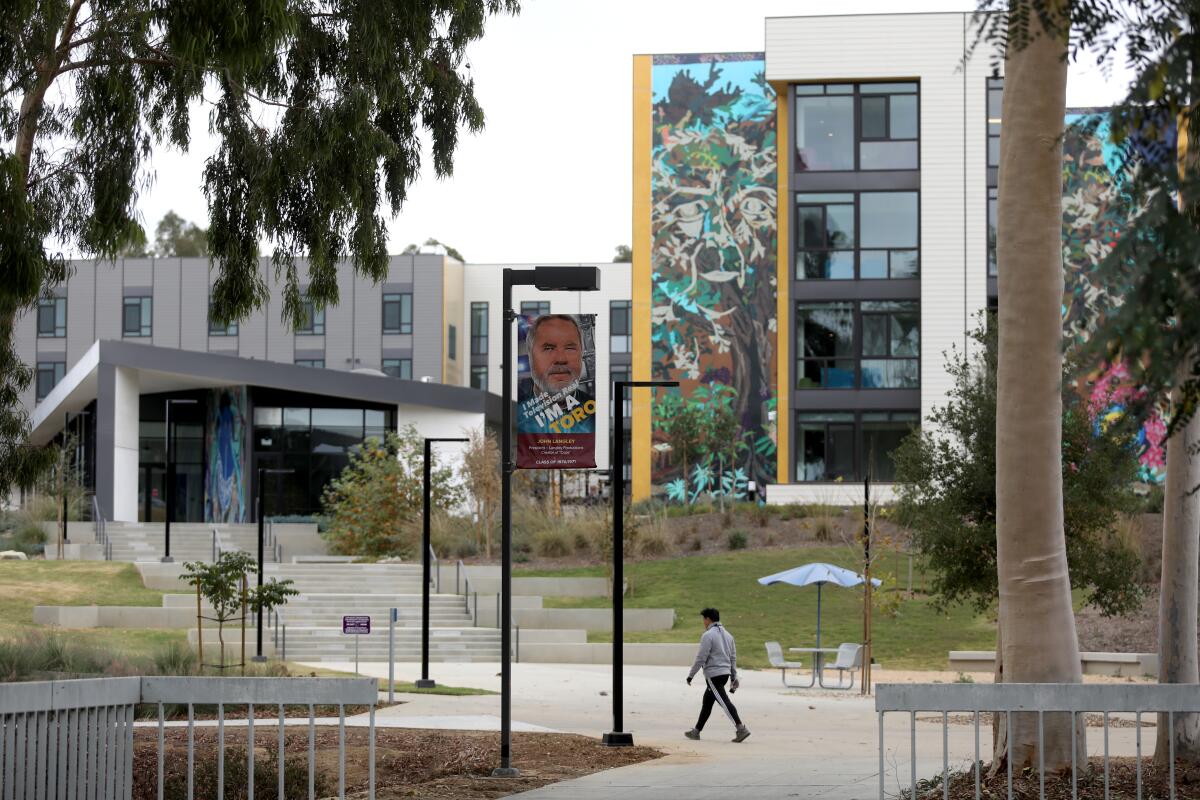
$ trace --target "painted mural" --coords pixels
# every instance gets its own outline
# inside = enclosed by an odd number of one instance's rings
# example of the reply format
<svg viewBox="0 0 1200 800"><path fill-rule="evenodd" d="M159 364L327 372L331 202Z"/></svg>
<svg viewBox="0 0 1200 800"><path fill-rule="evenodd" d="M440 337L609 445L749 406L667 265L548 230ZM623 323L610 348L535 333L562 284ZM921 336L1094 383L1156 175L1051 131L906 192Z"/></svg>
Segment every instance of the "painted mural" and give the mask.
<svg viewBox="0 0 1200 800"><path fill-rule="evenodd" d="M652 168L651 185L652 361L653 379L680 380L683 399L701 405L715 396L732 403L742 424L737 483L754 480L761 484L775 480L776 337L777 333L776 290L776 108L774 92L766 82L762 53L685 56L655 56L652 69ZM655 462L654 483L680 482L669 458Z"/></svg>
<svg viewBox="0 0 1200 800"><path fill-rule="evenodd" d="M1099 110L1068 113L1064 138L1063 196L1065 284L1063 315L1065 347L1084 345L1107 310L1123 302L1118 290L1102 281L1097 270L1104 257L1110 252L1136 212L1123 188L1122 157L1119 147L1110 141L1107 113ZM1121 416L1134 393L1126 366L1118 363L1082 378L1080 388L1087 397L1089 410L1097 427L1107 425ZM1161 482L1165 475L1165 421L1156 413L1144 424L1138 435L1140 478L1147 482ZM1174 154L1174 140L1162 144L1165 153Z"/></svg>
<svg viewBox="0 0 1200 800"><path fill-rule="evenodd" d="M207 405L206 441L208 449L205 488L205 522L238 523L248 521L245 478L247 429L246 419L247 393L245 386L220 388L211 390Z"/></svg>

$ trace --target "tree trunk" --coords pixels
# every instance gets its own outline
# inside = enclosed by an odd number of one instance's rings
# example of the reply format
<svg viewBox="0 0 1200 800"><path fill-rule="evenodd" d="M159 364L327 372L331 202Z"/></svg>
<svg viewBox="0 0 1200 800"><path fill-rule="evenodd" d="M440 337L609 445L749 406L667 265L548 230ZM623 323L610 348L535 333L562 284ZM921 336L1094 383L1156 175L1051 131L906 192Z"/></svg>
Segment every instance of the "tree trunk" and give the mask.
<svg viewBox="0 0 1200 800"><path fill-rule="evenodd" d="M1159 618L1159 683L1200 684L1197 639L1198 569L1200 565L1200 492L1192 492L1200 483L1200 415L1195 414L1189 423L1168 439L1166 457L1166 479L1164 491L1162 558ZM1170 736L1174 737L1175 757L1193 764L1200 763L1200 714L1176 714L1172 731L1166 714L1159 714L1154 763L1166 767L1170 756ZM1177 389L1172 396L1174 407L1178 410L1181 393Z"/></svg>
<svg viewBox="0 0 1200 800"><path fill-rule="evenodd" d="M1045 32L1031 0L1011 0L1010 13L1027 15L1028 36L1011 29L1007 52L999 181L999 335L996 440L997 550L999 594L999 622L1004 634L1002 656L1007 683L1080 683L1081 669L1065 547L1061 460L1062 299L1064 287L1061 238L1062 148L1067 72L1065 36ZM1071 766L1070 715L1053 714L1045 717L1045 765L1050 772ZM1014 715L1008 754L1016 768L1038 764L1036 713ZM1052 11L1063 7L1049 2Z"/></svg>

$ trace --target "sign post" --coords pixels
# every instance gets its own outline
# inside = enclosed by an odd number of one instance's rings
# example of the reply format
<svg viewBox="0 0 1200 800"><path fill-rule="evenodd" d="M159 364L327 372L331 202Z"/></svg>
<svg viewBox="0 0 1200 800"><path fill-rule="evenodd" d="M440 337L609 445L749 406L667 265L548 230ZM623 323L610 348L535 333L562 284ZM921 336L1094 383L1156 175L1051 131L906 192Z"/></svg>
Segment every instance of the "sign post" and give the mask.
<svg viewBox="0 0 1200 800"><path fill-rule="evenodd" d="M367 615L344 615L342 619L342 634L355 635L355 674L359 674L359 656L358 635L369 635L371 631L371 618Z"/></svg>
<svg viewBox="0 0 1200 800"><path fill-rule="evenodd" d="M610 472L610 488L613 505L613 651L612 655L613 683L613 729L602 736L602 743L607 746L633 746L632 733L623 731L623 600L624 580L623 576L624 542L623 516L625 479L624 474L625 451L624 442L624 420L623 411L626 388L679 387L678 381L615 381L610 401L614 408L614 431Z"/></svg>

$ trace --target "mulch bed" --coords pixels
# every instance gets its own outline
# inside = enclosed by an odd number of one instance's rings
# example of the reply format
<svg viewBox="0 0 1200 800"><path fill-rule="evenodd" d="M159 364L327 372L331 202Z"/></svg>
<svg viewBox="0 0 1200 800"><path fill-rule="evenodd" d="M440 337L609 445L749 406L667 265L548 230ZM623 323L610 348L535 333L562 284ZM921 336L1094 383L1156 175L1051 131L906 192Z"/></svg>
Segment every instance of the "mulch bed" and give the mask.
<svg viewBox="0 0 1200 800"><path fill-rule="evenodd" d="M489 774L499 763L499 735L493 732L392 729L376 729L376 795L379 800L398 798L499 798L552 783L659 757L664 754L649 747L606 748L597 739L570 734L513 733L512 762L522 773L516 778L492 779ZM134 800L150 800L157 796L157 729L138 729L135 733ZM347 797L365 798L368 787L368 730L346 729ZM277 727L255 728L256 796L275 798ZM225 730L226 774L226 799L237 800L245 796L246 775L245 764L246 729ZM316 765L327 795L337 796L338 728L325 726L316 728ZM285 747L288 766L288 785L307 785L308 728L288 728ZM177 789L186 785L186 729L166 730L166 780ZM215 775L216 729L195 729L197 774ZM198 785L196 797L205 796L203 787Z"/></svg>
<svg viewBox="0 0 1200 800"><path fill-rule="evenodd" d="M1111 758L1109 764L1109 799L1114 800L1136 799L1136 758ZM1106 800L1103 758L1089 758L1087 772L1081 770L1078 780L1078 799L1083 800ZM1148 756L1142 763L1142 800L1169 798L1169 768L1158 768ZM1179 800L1200 800L1200 768L1177 764L1175 778L1175 797ZM981 775L981 797L987 800L1004 800L1007 796L1007 772L1002 769L994 776L988 776L988 767L983 765ZM1039 778L1035 771L1013 772L1013 797L1019 800L1032 800L1039 797ZM975 800L974 771L951 773L949 797L953 800ZM1047 800L1072 800L1071 776L1068 772L1046 777L1045 790ZM940 778L917 782L917 800L940 800L944 795ZM910 791L906 786L900 793L901 800L908 800Z"/></svg>
<svg viewBox="0 0 1200 800"><path fill-rule="evenodd" d="M267 725L278 718L278 705L269 705L257 704L255 710L255 722ZM186 721L188 717L186 704L164 704L164 719L168 721ZM193 706L193 719L200 721L216 721L218 717L216 705L205 704ZM231 704L224 707L224 720L243 720L248 718L248 710L246 704ZM289 719L308 718L309 714L307 706L289 704L284 706L284 716ZM141 720L151 719L157 720L157 704L138 704L137 709L137 717ZM314 705L314 717L338 717L338 705ZM368 713L371 707L364 705L345 705L345 717ZM403 704L404 700L390 704L384 701L375 706L377 711L390 706Z"/></svg>

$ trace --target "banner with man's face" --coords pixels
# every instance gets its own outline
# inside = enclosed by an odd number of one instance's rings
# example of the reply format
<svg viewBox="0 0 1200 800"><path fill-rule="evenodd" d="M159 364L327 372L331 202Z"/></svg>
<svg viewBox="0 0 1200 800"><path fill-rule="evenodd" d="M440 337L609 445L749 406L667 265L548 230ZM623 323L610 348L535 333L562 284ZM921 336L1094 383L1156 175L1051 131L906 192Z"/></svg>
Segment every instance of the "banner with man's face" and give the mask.
<svg viewBox="0 0 1200 800"><path fill-rule="evenodd" d="M517 467L524 469L595 468L595 418L598 411L595 396L595 315L548 314L535 317L519 317L519 335L525 346L525 355L520 357L518 366Z"/></svg>

